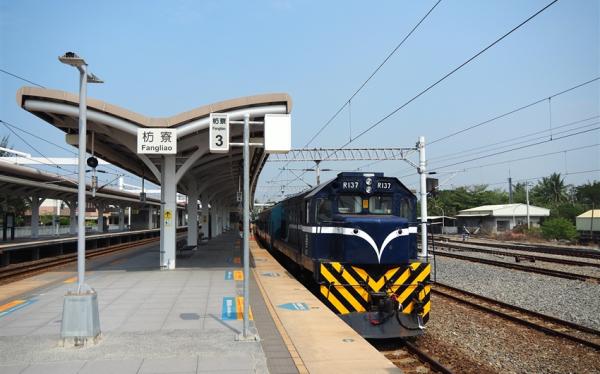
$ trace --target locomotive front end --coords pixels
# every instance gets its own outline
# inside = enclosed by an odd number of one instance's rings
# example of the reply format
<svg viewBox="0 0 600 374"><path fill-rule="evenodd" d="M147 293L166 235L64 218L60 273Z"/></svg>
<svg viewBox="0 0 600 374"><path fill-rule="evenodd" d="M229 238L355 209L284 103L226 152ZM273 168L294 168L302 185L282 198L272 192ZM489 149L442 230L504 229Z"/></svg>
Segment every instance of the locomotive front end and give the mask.
<svg viewBox="0 0 600 374"><path fill-rule="evenodd" d="M322 259L318 271L319 292L332 309L361 335L367 338L383 338L420 336L429 317L430 303L430 265L418 259L416 244L417 229L415 219L415 196L394 178L383 178L380 174L361 178L345 175L339 178L338 189L332 202L330 220L321 220L321 225L315 229L318 238L318 257Z"/></svg>

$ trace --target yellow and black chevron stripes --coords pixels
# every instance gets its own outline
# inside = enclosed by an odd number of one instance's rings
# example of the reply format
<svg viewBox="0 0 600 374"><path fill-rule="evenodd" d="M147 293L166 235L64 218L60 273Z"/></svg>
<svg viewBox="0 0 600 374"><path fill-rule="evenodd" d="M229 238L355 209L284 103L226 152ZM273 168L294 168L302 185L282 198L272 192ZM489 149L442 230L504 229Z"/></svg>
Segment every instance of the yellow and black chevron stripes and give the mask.
<svg viewBox="0 0 600 374"><path fill-rule="evenodd" d="M416 262L406 266L402 266L389 269L378 279L370 275L367 270L354 266L345 266L337 262L320 264L320 274L322 282L320 292L333 309L342 315L353 312L364 312L370 310L370 292L385 292L389 295L395 294L396 299L401 303L403 312L408 314L413 313L417 304L421 304L422 310L419 314L423 317L424 322L428 320L430 307L430 287L429 282L430 264Z"/></svg>

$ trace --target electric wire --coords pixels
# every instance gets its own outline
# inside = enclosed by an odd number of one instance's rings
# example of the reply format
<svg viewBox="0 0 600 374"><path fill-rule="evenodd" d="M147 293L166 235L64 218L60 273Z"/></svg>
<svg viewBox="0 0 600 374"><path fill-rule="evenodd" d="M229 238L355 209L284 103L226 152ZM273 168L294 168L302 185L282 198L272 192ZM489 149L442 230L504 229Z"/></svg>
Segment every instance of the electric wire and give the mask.
<svg viewBox="0 0 600 374"><path fill-rule="evenodd" d="M471 57L431 84L411 98L377 121L361 132L352 139L341 146L326 157L323 161L325 161L347 146L373 129L423 95L480 56L497 44L539 15L556 3L559 0L553 0L542 8L513 28L491 43ZM301 176L305 174L304 173L299 175Z"/></svg>
<svg viewBox="0 0 600 374"><path fill-rule="evenodd" d="M377 73L383 66L397 51L425 20L433 11L442 0L438 0L410 31L396 46L379 65L371 74L351 96L344 103L336 112L317 132L305 145L306 148L323 130L328 127L331 123L353 99L365 86Z"/></svg>
<svg viewBox="0 0 600 374"><path fill-rule="evenodd" d="M531 107L550 99L564 94L597 81L600 79L600 76L592 79L569 88L551 95L522 106L484 121L455 132L436 139L428 143L429 146L436 143L465 132L505 117L520 111Z"/></svg>
<svg viewBox="0 0 600 374"><path fill-rule="evenodd" d="M462 151L434 157L429 159L428 163L433 162L431 161L442 159L446 161L454 159L459 159L506 148L509 147L513 147L517 145L547 138L547 135L523 140L495 148L492 146L524 138L530 137L534 135L550 131L551 130L542 130L499 142ZM600 122L595 122L562 131L554 132L554 135L558 135L568 133L572 131L579 130L600 124ZM599 116L593 116L588 118L568 123L554 128L553 130L570 126L593 119L597 119ZM412 169L408 168L393 172L396 174L403 173ZM480 149L484 149L476 152L471 152ZM430 168L435 169L435 166Z"/></svg>
<svg viewBox="0 0 600 374"><path fill-rule="evenodd" d="M515 140L520 140L524 138L528 138L532 136L542 134L551 130L547 129L538 131L526 134L511 138L498 142L480 146L458 152L455 152L431 158L427 161L430 162L438 159L442 159L449 160L447 159L457 158L456 155L463 155L463 157L465 153L470 153L477 150L484 149L490 150L488 148L501 144L508 143ZM553 128L554 131L561 128L568 127L585 122L590 120L599 118L600 115L596 115L594 116L579 120L570 122ZM571 129L566 131L571 131L577 129L588 127L595 123L592 123ZM524 141L530 141L534 139L532 139Z"/></svg>
<svg viewBox="0 0 600 374"><path fill-rule="evenodd" d="M361 132L350 141L347 142L331 154L330 157L348 145L364 135L404 108L455 73L470 63L517 30L546 10L556 3L559 0L553 0L541 9L501 36L471 57L431 84L407 101L383 117Z"/></svg>
<svg viewBox="0 0 600 374"><path fill-rule="evenodd" d="M558 140L581 134L587 133L593 131L599 130L600 127L595 127L595 128L579 131L575 133L561 136L562 137L553 137L553 139L549 139L530 144L517 147L502 151L495 152L491 154L470 159L458 162L447 164L443 166L434 169L443 169L452 166L460 165L461 164L478 160L518 150Z"/></svg>
<svg viewBox="0 0 600 374"><path fill-rule="evenodd" d="M328 127L339 114L343 111L345 107L349 105L351 101L367 84L378 72L406 41L428 17L439 4L442 0L438 0L429 10L410 31L396 46L386 57L370 75L349 98L342 105L325 123L309 141L305 144L303 148L307 147L318 135ZM278 175L274 178L272 180L279 178L284 171L280 171ZM288 166L289 162L283 166Z"/></svg>
<svg viewBox="0 0 600 374"><path fill-rule="evenodd" d="M594 127L596 128L580 131L576 133L553 138L552 140L548 139L544 141L526 145L495 153L459 162L438 167L431 167L431 170L435 171L465 163L479 160L505 153L506 153L542 144L547 143L592 131L599 130L600 127ZM481 167L498 165L526 159L539 157L566 152L592 147L600 144L593 144L591 145L584 146L552 152L539 155L529 156L517 159L495 162L488 165L480 165L462 169L459 171L464 171L473 169L477 169ZM417 175L417 173L410 173L399 177L400 179Z"/></svg>
<svg viewBox="0 0 600 374"><path fill-rule="evenodd" d="M17 137L30 148L35 152L39 154L48 161L52 164L53 164L58 168L67 171L71 171L66 169L52 161L46 156L36 148L34 147L27 141L17 133L11 128L10 127L6 127L7 129Z"/></svg>
<svg viewBox="0 0 600 374"><path fill-rule="evenodd" d="M41 88L46 88L46 87L34 82L15 74L2 69L0 69L0 73L1 72L13 77L29 83L32 84Z"/></svg>

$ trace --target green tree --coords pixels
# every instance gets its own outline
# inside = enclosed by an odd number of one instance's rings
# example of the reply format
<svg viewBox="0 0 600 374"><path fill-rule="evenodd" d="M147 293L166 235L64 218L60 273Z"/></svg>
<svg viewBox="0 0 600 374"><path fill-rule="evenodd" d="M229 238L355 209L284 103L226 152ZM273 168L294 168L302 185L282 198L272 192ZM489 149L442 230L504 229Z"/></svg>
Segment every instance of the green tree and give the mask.
<svg viewBox="0 0 600 374"><path fill-rule="evenodd" d="M588 205L595 205L596 207L600 206L600 181L595 181L593 182L589 182L586 184L576 187L575 195L578 202Z"/></svg>
<svg viewBox="0 0 600 374"><path fill-rule="evenodd" d="M568 186L564 182L564 178L561 177L560 173L553 173L548 177L544 177L537 185L532 188L530 196L532 197L532 201L540 205L557 204L568 200L567 195Z"/></svg>
<svg viewBox="0 0 600 374"><path fill-rule="evenodd" d="M575 240L578 236L575 226L568 219L560 217L555 218L551 218L545 221L541 226L542 234L545 238L550 239L558 239Z"/></svg>
<svg viewBox="0 0 600 374"><path fill-rule="evenodd" d="M487 185L476 185L469 187L459 187L452 190L442 190L437 193L435 197L430 198L428 206L428 214L433 215L441 215L443 210L444 214L448 216L456 215L460 210L467 209L483 205L488 205L503 204L508 201L508 197L507 193L498 189L492 190L488 190Z"/></svg>

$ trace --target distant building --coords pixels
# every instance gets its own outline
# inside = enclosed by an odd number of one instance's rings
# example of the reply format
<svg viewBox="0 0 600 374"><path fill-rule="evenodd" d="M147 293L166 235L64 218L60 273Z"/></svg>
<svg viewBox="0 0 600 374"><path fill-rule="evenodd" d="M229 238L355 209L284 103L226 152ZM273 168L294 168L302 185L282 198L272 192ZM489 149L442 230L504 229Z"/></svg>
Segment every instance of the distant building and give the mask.
<svg viewBox="0 0 600 374"><path fill-rule="evenodd" d="M593 210L589 210L576 217L576 227L580 234L580 238L583 240L589 240L600 241L600 209Z"/></svg>
<svg viewBox="0 0 600 374"><path fill-rule="evenodd" d="M462 229L466 228L471 233L478 231L488 233L494 233L512 230L516 225L527 225L527 204L504 204L502 205L488 205L462 210L456 215L457 221L457 227ZM550 215L550 210L545 208L529 205L529 209L530 223L532 227L539 226L542 220Z"/></svg>
<svg viewBox="0 0 600 374"><path fill-rule="evenodd" d="M434 234L458 234L458 229L456 226L456 218L452 217L444 216L428 216L429 232L432 232ZM418 216L418 222L421 222L421 218Z"/></svg>

